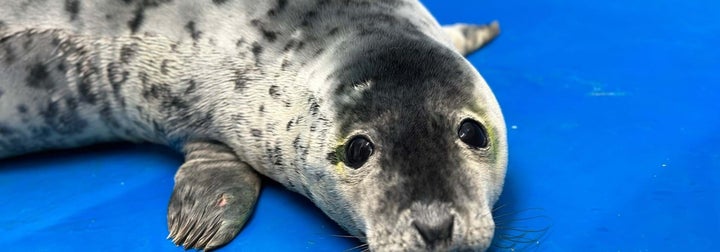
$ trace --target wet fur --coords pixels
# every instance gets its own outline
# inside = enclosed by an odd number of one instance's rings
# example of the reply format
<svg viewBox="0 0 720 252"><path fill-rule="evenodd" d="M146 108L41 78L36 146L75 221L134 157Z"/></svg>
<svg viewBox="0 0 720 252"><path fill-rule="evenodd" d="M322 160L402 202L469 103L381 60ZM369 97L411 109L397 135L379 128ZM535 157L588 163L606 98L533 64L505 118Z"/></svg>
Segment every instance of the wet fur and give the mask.
<svg viewBox="0 0 720 252"><path fill-rule="evenodd" d="M372 250L484 250L494 234L490 209L500 193L506 165L505 128L498 105L483 79L462 56L476 49L497 35L497 27L473 26L446 27L444 31L418 2L397 0L237 1L126 0L122 1L7 1L0 14L0 158L46 149L75 147L99 142L123 140L161 142L186 153L186 162L177 173L174 193L169 206L168 223L173 241L190 248L212 249L234 238L253 208L260 183L256 171L309 198L350 233L368 241ZM375 142L378 150L364 167L356 170L344 166L337 154L343 143L356 134L365 134ZM412 224L415 219L431 224L447 214L454 216L453 241L435 246L427 245ZM492 136L490 148L470 149L456 138L457 123L468 117L483 123Z"/></svg>

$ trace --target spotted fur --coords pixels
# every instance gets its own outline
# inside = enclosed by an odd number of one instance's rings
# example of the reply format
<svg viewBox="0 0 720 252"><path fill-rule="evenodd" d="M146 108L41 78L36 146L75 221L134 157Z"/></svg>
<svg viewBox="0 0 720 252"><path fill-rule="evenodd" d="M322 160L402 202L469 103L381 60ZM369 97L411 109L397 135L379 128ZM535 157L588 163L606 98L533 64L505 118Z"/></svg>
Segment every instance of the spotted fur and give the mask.
<svg viewBox="0 0 720 252"><path fill-rule="evenodd" d="M499 106L484 80L462 56L477 49L497 35L498 25L441 27L418 1L406 0L273 0L263 1L229 0L196 1L186 0L68 0L64 1L2 0L0 12L0 158L41 150L74 147L109 141L147 141L166 144L185 153L186 161L175 176L175 187L168 211L168 225L172 241L187 248L212 249L231 241L252 211L259 192L259 172L308 197L350 233L367 242L373 251L485 250L495 231L490 210L501 191L507 159L505 128ZM367 163L357 170L343 165L343 145L355 135L365 135L377 148ZM456 138L458 123L468 117L483 124L490 137L490 146L483 149L469 148Z"/></svg>

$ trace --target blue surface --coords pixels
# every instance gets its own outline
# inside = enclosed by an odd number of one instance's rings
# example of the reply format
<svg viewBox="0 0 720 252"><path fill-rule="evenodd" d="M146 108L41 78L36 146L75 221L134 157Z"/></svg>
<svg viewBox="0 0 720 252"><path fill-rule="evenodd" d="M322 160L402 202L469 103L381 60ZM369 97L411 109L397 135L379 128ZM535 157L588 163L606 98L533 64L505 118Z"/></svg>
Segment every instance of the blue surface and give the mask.
<svg viewBox="0 0 720 252"><path fill-rule="evenodd" d="M470 1L462 4L458 1L424 1L441 23L468 22L482 23L495 19L501 20L502 36L480 53L469 58L491 85L504 110L508 127L511 155L507 182L498 210L499 226L496 248L512 247L544 251L715 251L720 249L720 21L720 1L651 0L601 1L543 0ZM166 240L165 211L172 187L172 175L183 159L177 154L158 146L123 144L33 155L0 161L0 247L33 251L83 249L93 251L110 250L180 251ZM342 251L359 244L353 240L335 236L345 234L307 201L271 183L263 189L256 213L239 237L222 250L263 251L272 250Z"/></svg>

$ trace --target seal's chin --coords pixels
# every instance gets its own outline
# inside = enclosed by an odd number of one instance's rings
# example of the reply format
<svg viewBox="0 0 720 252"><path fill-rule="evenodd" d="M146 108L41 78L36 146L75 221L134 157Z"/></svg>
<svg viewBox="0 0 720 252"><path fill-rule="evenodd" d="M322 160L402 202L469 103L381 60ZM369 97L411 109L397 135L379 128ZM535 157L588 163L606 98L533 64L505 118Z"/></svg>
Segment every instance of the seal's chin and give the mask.
<svg viewBox="0 0 720 252"><path fill-rule="evenodd" d="M415 243L378 243L370 241L368 243L368 247L370 251L382 252L387 251L427 252L444 251L486 251L490 245L491 239L484 239L476 241L464 241L467 243L453 242L452 241L435 245L429 246L421 242Z"/></svg>

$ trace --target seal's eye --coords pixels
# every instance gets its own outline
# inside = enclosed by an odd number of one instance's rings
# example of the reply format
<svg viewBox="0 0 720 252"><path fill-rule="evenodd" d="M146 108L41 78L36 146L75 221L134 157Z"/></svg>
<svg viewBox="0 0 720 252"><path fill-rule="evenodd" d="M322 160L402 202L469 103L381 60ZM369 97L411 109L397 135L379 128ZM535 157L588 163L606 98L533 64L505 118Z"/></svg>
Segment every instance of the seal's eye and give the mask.
<svg viewBox="0 0 720 252"><path fill-rule="evenodd" d="M483 126L479 123L471 119L467 119L462 121L458 130L458 137L465 143L472 147L477 148L482 148L487 147L488 143L487 135L485 130Z"/></svg>
<svg viewBox="0 0 720 252"><path fill-rule="evenodd" d="M345 146L345 164L350 167L354 168L358 168L362 166L369 158L373 154L374 148L373 143L369 141L366 137L362 136L356 136L349 141Z"/></svg>

